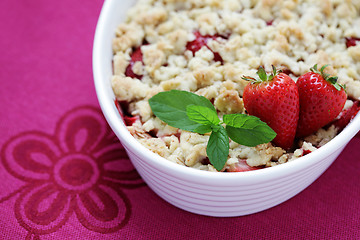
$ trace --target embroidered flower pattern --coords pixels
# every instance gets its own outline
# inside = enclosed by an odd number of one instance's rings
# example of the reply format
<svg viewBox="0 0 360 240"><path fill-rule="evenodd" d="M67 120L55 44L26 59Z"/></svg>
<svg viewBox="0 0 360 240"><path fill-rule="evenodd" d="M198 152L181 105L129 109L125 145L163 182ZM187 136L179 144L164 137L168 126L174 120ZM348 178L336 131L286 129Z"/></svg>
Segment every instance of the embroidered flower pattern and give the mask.
<svg viewBox="0 0 360 240"><path fill-rule="evenodd" d="M109 233L117 231L128 223L131 213L131 204L123 189L131 189L145 185L131 164L127 157L126 153L116 137L105 122L100 111L92 107L80 107L70 111L59 120L54 135L50 135L39 131L26 132L12 138L3 146L1 153L1 159L5 168L11 175L25 183L22 187L6 197L2 198L2 202L16 195L15 208L15 216L19 224L29 232L28 237L39 238L39 235L48 234L55 231L64 225L70 217L75 216L84 227L90 230L102 233Z"/></svg>

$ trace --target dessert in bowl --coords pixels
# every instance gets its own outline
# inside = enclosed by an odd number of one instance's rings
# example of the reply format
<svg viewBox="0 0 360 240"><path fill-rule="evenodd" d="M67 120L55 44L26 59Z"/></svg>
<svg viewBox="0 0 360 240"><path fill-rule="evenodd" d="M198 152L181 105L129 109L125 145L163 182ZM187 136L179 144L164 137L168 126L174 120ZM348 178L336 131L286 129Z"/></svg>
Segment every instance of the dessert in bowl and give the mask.
<svg viewBox="0 0 360 240"><path fill-rule="evenodd" d="M346 85L348 98L345 109L350 109L358 104L359 95L358 49L357 38L358 5L349 3L345 7L341 3L326 1L329 5L306 1L300 3L286 1L120 1L107 0L104 4L99 20L95 36L93 58L95 85L101 107L109 124L124 146L132 162L147 184L161 197L176 206L194 213L213 216L238 216L257 212L276 205L290 198L308 186L325 171L360 128L360 120L358 115L342 130L331 124L305 137L296 138L290 150L278 146L272 142L249 148L231 140L229 144L229 157L222 168L216 168L208 161L206 150L209 134L201 134L177 129L166 124L153 114L148 101L158 93L176 89L194 93L205 97L213 104L220 118L228 114L247 113L243 103L243 94L247 83L242 76L255 76L260 66L270 71L272 65L282 69L290 78L296 80L315 64L329 64L329 73L338 75L339 82ZM343 14L350 9L355 9L354 17ZM228 171L246 171L234 173Z"/></svg>

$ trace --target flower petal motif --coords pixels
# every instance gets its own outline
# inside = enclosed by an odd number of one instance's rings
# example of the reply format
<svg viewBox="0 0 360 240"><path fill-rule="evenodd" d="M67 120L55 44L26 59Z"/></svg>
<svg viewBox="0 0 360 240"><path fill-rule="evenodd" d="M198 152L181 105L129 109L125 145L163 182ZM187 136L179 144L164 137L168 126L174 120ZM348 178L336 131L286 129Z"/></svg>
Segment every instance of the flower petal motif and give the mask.
<svg viewBox="0 0 360 240"><path fill-rule="evenodd" d="M76 201L77 205L75 211L78 218L82 225L91 230L102 233L107 233L114 232L126 225L129 220L131 212L131 207L130 202L125 194L121 190L112 188L107 185L101 185L94 188L90 191L86 193L78 194Z"/></svg>
<svg viewBox="0 0 360 240"><path fill-rule="evenodd" d="M68 193L59 191L51 184L37 184L31 186L23 191L17 199L15 203L15 215L20 225L35 234L45 234L50 233L60 228L64 224L65 224L72 212L72 202L71 197Z"/></svg>
<svg viewBox="0 0 360 240"><path fill-rule="evenodd" d="M103 119L101 115L97 109L88 107L87 108L79 107L81 108L76 108L70 111L62 118L60 120L57 126L55 135L59 140L59 144L64 152L70 153L75 152L89 153L93 151L101 141L109 135L110 131L106 124L104 124Z"/></svg>
<svg viewBox="0 0 360 240"><path fill-rule="evenodd" d="M2 162L8 172L17 178L25 181L44 180L48 180L50 177L52 167L61 154L60 150L52 137L41 132L33 131L31 132L26 132L12 138L2 147L1 156Z"/></svg>
<svg viewBox="0 0 360 240"><path fill-rule="evenodd" d="M101 168L103 178L102 179L111 181L120 184L119 187L128 188L133 188L145 185L144 183L135 169L129 160L125 151L118 141L115 141L114 144L108 146L107 151L96 158L102 163L102 170ZM122 151L118 150L122 147Z"/></svg>

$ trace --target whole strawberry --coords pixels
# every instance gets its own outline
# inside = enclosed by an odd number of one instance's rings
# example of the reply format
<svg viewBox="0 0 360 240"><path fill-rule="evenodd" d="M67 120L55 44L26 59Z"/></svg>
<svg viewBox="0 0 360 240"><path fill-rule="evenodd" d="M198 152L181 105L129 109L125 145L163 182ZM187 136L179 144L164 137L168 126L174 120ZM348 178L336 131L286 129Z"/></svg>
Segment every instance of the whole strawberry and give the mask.
<svg viewBox="0 0 360 240"><path fill-rule="evenodd" d="M257 73L260 79L256 79L249 77L242 77L246 80L252 81L244 88L243 99L245 108L249 114L258 117L269 125L277 134L277 135L273 141L274 144L285 149L291 148L293 144L296 132L299 115L299 98L297 86L293 80L286 74L277 72L275 67L273 65L273 72L271 75L267 75L264 69L261 66Z"/></svg>
<svg viewBox="0 0 360 240"><path fill-rule="evenodd" d="M328 65L324 65L319 71L316 64L314 67L310 69L311 71L298 78L296 85L298 86L300 102L300 110L299 119L296 136L299 137L303 137L308 136L335 119L339 114L343 108L347 98L344 88L337 81L338 78L325 73L324 70Z"/></svg>

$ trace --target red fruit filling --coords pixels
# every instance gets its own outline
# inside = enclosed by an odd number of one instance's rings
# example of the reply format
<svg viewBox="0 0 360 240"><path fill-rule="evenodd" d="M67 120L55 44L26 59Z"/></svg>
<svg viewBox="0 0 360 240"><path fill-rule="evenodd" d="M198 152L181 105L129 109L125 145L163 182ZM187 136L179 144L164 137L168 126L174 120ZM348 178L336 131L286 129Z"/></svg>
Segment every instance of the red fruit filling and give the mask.
<svg viewBox="0 0 360 240"><path fill-rule="evenodd" d="M132 69L135 63L139 61L143 63L143 57L140 46L139 48L134 49L133 53L131 55L131 59L128 66L127 67L125 73L126 76L134 78L140 79L144 76L141 75L138 75L134 73Z"/></svg>
<svg viewBox="0 0 360 240"><path fill-rule="evenodd" d="M360 41L360 38L354 37L347 37L345 38L346 42L346 47L348 48L354 46L356 46L358 41Z"/></svg>
<svg viewBox="0 0 360 240"><path fill-rule="evenodd" d="M275 20L269 20L271 21L266 21L266 25L269 26L273 25L273 21Z"/></svg>
<svg viewBox="0 0 360 240"><path fill-rule="evenodd" d="M122 108L118 100L115 100L114 102L117 109L121 117L123 117L124 113L123 115L123 112Z"/></svg>
<svg viewBox="0 0 360 240"><path fill-rule="evenodd" d="M208 157L205 157L205 158L201 160L201 162L203 165L207 165L210 164L210 161Z"/></svg>
<svg viewBox="0 0 360 240"><path fill-rule="evenodd" d="M115 104L126 126L132 126L136 121L140 119L139 116L134 116L130 113L128 107L129 109L129 103L126 101L119 101L115 100Z"/></svg>
<svg viewBox="0 0 360 240"><path fill-rule="evenodd" d="M204 46L205 46L214 53L214 60L215 62L220 61L223 65L223 60L219 53L218 52L214 52L209 48L207 44L208 40L212 39L215 40L219 37L223 37L222 36L215 34L217 35L206 35L204 36L199 33L198 31L194 33L194 34L196 38L192 41L187 43L186 48L186 49L191 51L193 54L194 56L197 51L198 51Z"/></svg>
<svg viewBox="0 0 360 240"><path fill-rule="evenodd" d="M253 167L249 166L246 162L246 159L239 159L239 162L235 164L233 164L235 165L230 167L232 168L227 169L227 172L243 172L255 170L261 169L264 167Z"/></svg>
<svg viewBox="0 0 360 240"><path fill-rule="evenodd" d="M150 130L148 133L151 137L155 138L159 137L157 136L158 132L158 129L152 129L154 130Z"/></svg>
<svg viewBox="0 0 360 240"><path fill-rule="evenodd" d="M359 112L360 108L360 103L359 101L355 101L352 107L345 110L340 113L339 118L334 121L333 124L340 130L344 129L348 124L356 115Z"/></svg>
<svg viewBox="0 0 360 240"><path fill-rule="evenodd" d="M124 116L124 122L126 126L132 126L136 121L140 119L139 116L127 117L129 116Z"/></svg>
<svg viewBox="0 0 360 240"><path fill-rule="evenodd" d="M308 154L312 152L309 150L303 150L303 156L307 155Z"/></svg>

